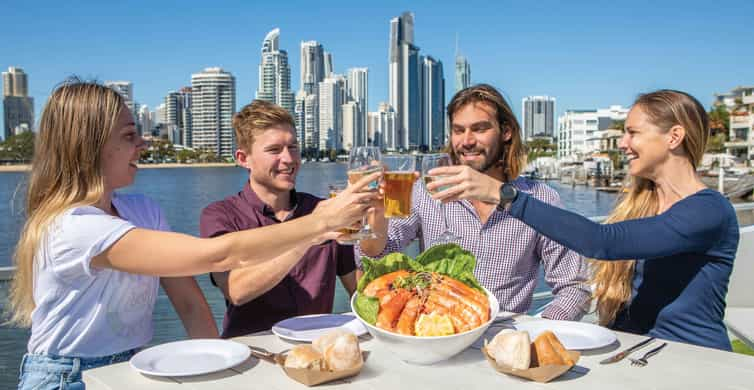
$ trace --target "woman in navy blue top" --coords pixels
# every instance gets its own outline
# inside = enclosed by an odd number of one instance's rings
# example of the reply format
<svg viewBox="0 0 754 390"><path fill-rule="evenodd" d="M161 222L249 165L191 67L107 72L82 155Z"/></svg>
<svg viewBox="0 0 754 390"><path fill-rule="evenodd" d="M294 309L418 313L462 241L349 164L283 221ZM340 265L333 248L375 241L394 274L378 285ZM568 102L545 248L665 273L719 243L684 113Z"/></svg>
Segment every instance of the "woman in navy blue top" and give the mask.
<svg viewBox="0 0 754 390"><path fill-rule="evenodd" d="M739 231L735 212L728 200L702 183L696 174L696 168L701 160L709 134L707 115L702 105L690 95L679 91L663 90L639 96L625 120L625 133L618 146L626 153L632 180L627 192L603 226L582 216L541 202L525 193L516 191L507 184L494 194L492 183L479 185L478 198L510 205L508 212L542 234L583 255L594 259L591 276L600 322L614 329L725 350L731 349L724 322L725 298L739 239ZM452 200L454 196L438 193L436 198Z"/></svg>

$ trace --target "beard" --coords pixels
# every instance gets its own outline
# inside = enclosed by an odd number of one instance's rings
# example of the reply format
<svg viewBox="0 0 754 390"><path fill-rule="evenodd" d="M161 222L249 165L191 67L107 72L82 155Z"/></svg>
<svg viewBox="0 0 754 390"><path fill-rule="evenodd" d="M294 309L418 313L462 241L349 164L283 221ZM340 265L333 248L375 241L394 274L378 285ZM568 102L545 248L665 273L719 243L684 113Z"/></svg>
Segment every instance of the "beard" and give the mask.
<svg viewBox="0 0 754 390"><path fill-rule="evenodd" d="M469 166L479 172L485 173L489 170L495 167L503 164L504 148L497 145L491 149L489 155L486 150L480 149L462 149L460 152L456 150L457 159L461 164ZM483 161L471 162L465 161L460 158L461 152L471 152L478 153L483 157Z"/></svg>

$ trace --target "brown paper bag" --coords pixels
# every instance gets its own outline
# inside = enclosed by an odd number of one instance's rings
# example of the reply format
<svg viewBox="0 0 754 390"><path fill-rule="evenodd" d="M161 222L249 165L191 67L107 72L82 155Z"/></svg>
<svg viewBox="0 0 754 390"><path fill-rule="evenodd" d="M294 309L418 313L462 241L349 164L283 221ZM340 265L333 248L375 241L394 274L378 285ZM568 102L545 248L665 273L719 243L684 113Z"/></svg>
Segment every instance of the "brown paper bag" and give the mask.
<svg viewBox="0 0 754 390"><path fill-rule="evenodd" d="M349 369L336 371L322 370L316 370L285 367L284 364L286 355L284 353L278 354L274 354L274 362L281 367L287 376L294 380L307 386L313 386L329 382L354 376L360 372L363 366L363 362L367 359L368 355L368 351L362 351L362 363L355 367Z"/></svg>
<svg viewBox="0 0 754 390"><path fill-rule="evenodd" d="M538 382L545 383L560 376L565 373L573 367L573 365L555 365L539 366L523 370L513 368L506 365L501 365L497 363L495 359L491 357L488 353L485 345L482 349L483 354L489 363L499 372L524 378ZM577 363L580 357L580 353L576 351L567 351L573 361Z"/></svg>

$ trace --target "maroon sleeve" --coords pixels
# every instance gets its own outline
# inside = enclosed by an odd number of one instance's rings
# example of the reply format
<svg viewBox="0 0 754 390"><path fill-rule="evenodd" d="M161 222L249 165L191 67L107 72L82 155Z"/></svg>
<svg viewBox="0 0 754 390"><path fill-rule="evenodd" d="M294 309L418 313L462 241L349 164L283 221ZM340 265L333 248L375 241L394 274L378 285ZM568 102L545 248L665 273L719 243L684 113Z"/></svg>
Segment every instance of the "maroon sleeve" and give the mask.
<svg viewBox="0 0 754 390"><path fill-rule="evenodd" d="M200 216L200 222L199 226L200 230L200 236L203 238L208 238L220 236L227 233L237 231L235 227L228 218L229 214L223 206L221 202L215 202L203 209Z"/></svg>
<svg viewBox="0 0 754 390"><path fill-rule="evenodd" d="M354 271L356 268L354 252L354 247L350 245L341 245L334 241L333 245L335 246L336 256L337 268L336 272L338 276L346 275Z"/></svg>

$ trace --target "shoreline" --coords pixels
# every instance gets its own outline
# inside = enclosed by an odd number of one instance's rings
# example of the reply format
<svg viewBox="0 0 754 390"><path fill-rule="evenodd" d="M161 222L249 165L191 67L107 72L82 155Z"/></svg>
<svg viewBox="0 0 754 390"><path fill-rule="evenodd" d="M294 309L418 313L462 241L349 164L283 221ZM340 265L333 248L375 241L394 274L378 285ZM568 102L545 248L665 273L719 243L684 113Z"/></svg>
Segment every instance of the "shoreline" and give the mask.
<svg viewBox="0 0 754 390"><path fill-rule="evenodd" d="M175 168L205 168L228 167L236 167L236 163L193 163L189 164L179 163L160 163L158 164L138 164L139 169ZM0 173L7 172L26 172L30 170L31 164L15 164L13 165L0 165Z"/></svg>

